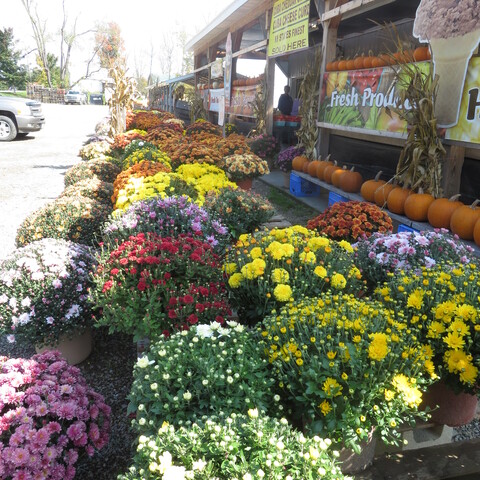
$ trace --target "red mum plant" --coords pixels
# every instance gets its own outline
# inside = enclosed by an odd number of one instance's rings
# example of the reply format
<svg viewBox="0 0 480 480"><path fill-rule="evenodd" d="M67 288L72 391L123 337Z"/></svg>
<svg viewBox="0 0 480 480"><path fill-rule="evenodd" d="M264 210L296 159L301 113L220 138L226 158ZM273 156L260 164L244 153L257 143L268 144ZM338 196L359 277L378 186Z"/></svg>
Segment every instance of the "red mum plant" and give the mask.
<svg viewBox="0 0 480 480"><path fill-rule="evenodd" d="M210 147L198 142L193 141L189 138L185 138L180 143L177 139L173 139L163 144L160 149L166 152L170 158L172 167L175 171L180 165L186 164L199 163L217 164L221 159L221 155L218 148Z"/></svg>
<svg viewBox="0 0 480 480"><path fill-rule="evenodd" d="M161 141L174 137L181 137L183 134L183 129L180 124L170 123L161 123L156 127L148 131L146 136L146 140L150 142Z"/></svg>
<svg viewBox="0 0 480 480"><path fill-rule="evenodd" d="M131 124L131 128L134 128L147 131L157 127L162 123L162 119L157 115L153 112L147 111L139 111L135 116Z"/></svg>
<svg viewBox="0 0 480 480"><path fill-rule="evenodd" d="M153 233L145 234L141 233L118 245L111 251L104 250L100 257L91 294L97 305L103 309L102 317L97 318L97 324L108 326L111 332L119 331L134 335L137 340L146 336L153 338L179 330L184 330L197 323L207 323L215 320L222 323L231 312L227 299L227 294L222 279L221 262L208 243L183 234L176 237L162 237Z"/></svg>
<svg viewBox="0 0 480 480"><path fill-rule="evenodd" d="M196 122L188 126L186 130L186 136L193 134L200 133L204 133L213 134L221 137L222 133L220 127L209 122L204 120L197 120Z"/></svg>
<svg viewBox="0 0 480 480"><path fill-rule="evenodd" d="M368 202L352 201L347 202L338 202L334 204L317 217L308 221L307 228L318 231L319 233L327 236L332 239L353 242L365 237L369 237L373 232L387 233L391 233L393 229L392 221L389 215L383 210L376 205Z"/></svg>

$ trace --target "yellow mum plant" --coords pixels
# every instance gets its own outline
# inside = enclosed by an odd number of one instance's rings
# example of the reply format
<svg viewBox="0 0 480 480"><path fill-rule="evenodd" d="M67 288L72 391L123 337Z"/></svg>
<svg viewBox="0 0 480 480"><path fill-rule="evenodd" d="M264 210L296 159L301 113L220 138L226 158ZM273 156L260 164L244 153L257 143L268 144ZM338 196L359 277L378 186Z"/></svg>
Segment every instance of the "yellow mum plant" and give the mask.
<svg viewBox="0 0 480 480"><path fill-rule="evenodd" d="M404 310L411 328L417 336L420 342L430 347L433 352L434 368L443 381L457 393L462 392L474 394L480 394L480 276L480 269L474 262L466 265L439 265L434 268L422 267L417 274L403 273L392 276L391 282L377 288L376 295L388 304L394 301L400 304Z"/></svg>
<svg viewBox="0 0 480 480"><path fill-rule="evenodd" d="M267 344L266 353L276 375L285 400L291 405L297 423L303 422L306 430L321 436L327 434L338 442L358 451L361 441L366 440L373 430L385 443L399 444L402 439L397 427L402 423L415 423L416 417L426 418L427 413L417 411L422 399L422 392L433 381L426 364L429 360L431 351L418 345L414 337L406 327L406 319L396 313L394 308L389 309L379 302L366 299L359 299L350 294L336 293L332 290L317 297L290 303L268 316L259 329Z"/></svg>
<svg viewBox="0 0 480 480"><path fill-rule="evenodd" d="M198 163L181 165L176 172L179 176L181 178L196 189L199 195L200 204L203 203L205 195L209 192L219 193L221 189L229 187L237 188L236 184L229 181L224 171L216 166L204 163L199 165Z"/></svg>
<svg viewBox="0 0 480 480"><path fill-rule="evenodd" d="M228 253L225 268L231 293L231 303L237 309L241 320L254 325L273 309L306 296L310 297L319 295L324 290L358 292L362 289L363 284L360 272L354 265L354 254L351 245L346 241L339 242L333 241L301 226L294 226L284 229L276 229L241 235L233 249Z"/></svg>

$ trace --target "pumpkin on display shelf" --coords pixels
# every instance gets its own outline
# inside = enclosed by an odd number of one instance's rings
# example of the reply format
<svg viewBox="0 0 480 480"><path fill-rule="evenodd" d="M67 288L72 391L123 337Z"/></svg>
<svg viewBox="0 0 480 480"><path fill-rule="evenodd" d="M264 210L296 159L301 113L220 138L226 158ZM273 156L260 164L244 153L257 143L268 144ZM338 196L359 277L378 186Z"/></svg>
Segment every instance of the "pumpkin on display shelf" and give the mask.
<svg viewBox="0 0 480 480"><path fill-rule="evenodd" d="M340 180L342 176L346 173L347 173L347 166L344 166L340 169L334 170L331 176L331 184L339 189L340 185Z"/></svg>
<svg viewBox="0 0 480 480"><path fill-rule="evenodd" d="M413 55L415 62L426 61L431 59L431 56L430 51L428 46L422 46L424 47L419 47L414 50Z"/></svg>
<svg viewBox="0 0 480 480"><path fill-rule="evenodd" d="M334 165L333 161L330 160L330 155L324 160L320 161L317 167L316 175L318 179L324 181L324 172L327 167L330 166Z"/></svg>
<svg viewBox="0 0 480 480"><path fill-rule="evenodd" d="M386 205L388 196L391 192L391 191L397 187L397 185L388 182L380 186L375 190L374 195L374 201L376 205L382 208Z"/></svg>
<svg viewBox="0 0 480 480"><path fill-rule="evenodd" d="M480 217L476 222L474 226L474 229L473 233L474 241L477 246L480 246Z"/></svg>
<svg viewBox="0 0 480 480"><path fill-rule="evenodd" d="M431 194L425 193L420 189L418 193L413 193L406 198L404 206L405 210L405 215L410 219L414 221L424 222L427 221L428 215L428 209L435 199Z"/></svg>
<svg viewBox="0 0 480 480"><path fill-rule="evenodd" d="M308 161L307 157L303 156L304 155L301 155L294 157L292 161L292 166L293 170L298 171L303 171L303 164Z"/></svg>
<svg viewBox="0 0 480 480"><path fill-rule="evenodd" d="M454 211L451 217L450 226L451 231L456 234L461 238L465 240L472 240L474 228L479 218L480 220L480 207L477 206L480 200L476 199L471 205L465 205L461 206Z"/></svg>
<svg viewBox="0 0 480 480"><path fill-rule="evenodd" d="M448 199L449 198L439 198L434 200L430 206L427 213L428 222L435 228L450 228L450 223L453 212L458 208L464 205L461 201L457 199L461 196L457 194Z"/></svg>
<svg viewBox="0 0 480 480"><path fill-rule="evenodd" d="M372 65L373 59L374 57L372 52L369 52L369 55L364 57L363 63L363 67L366 68L371 68L374 66Z"/></svg>
<svg viewBox="0 0 480 480"><path fill-rule="evenodd" d="M348 59L346 63L346 69L349 70L354 70L355 68L355 63L353 59Z"/></svg>
<svg viewBox="0 0 480 480"><path fill-rule="evenodd" d="M316 177L316 174L319 163L320 165L320 160L312 160L308 165L308 174L313 177Z"/></svg>
<svg viewBox="0 0 480 480"><path fill-rule="evenodd" d="M398 186L393 189L389 192L387 199L387 206L388 210L395 214L404 215L405 211L404 206L406 198L413 192L408 188Z"/></svg>
<svg viewBox="0 0 480 480"><path fill-rule="evenodd" d="M333 173L337 170L341 170L341 167L338 166L336 161L334 161L334 164L326 167L324 171L324 181L329 184L333 183L332 182L332 177Z"/></svg>
<svg viewBox="0 0 480 480"><path fill-rule="evenodd" d="M347 61L342 59L342 60L339 61L337 66L338 70L345 71L343 70L347 70Z"/></svg>
<svg viewBox="0 0 480 480"><path fill-rule="evenodd" d="M381 174L382 176L382 171L379 171L374 179L366 180L362 185L360 191L361 195L365 200L370 202L374 202L374 195L377 188L386 183L385 181L380 179Z"/></svg>
<svg viewBox="0 0 480 480"><path fill-rule="evenodd" d="M354 68L357 69L363 69L364 67L364 58L366 58L362 55L363 56L357 56L354 60Z"/></svg>
<svg viewBox="0 0 480 480"><path fill-rule="evenodd" d="M309 166L311 162L308 158L307 161L303 163L303 165L302 169L303 173L307 173L308 175L308 172Z"/></svg>
<svg viewBox="0 0 480 480"><path fill-rule="evenodd" d="M350 193L355 193L359 192L363 182L363 177L359 172L355 171L353 166L350 170L348 170L341 176L339 186L343 191Z"/></svg>

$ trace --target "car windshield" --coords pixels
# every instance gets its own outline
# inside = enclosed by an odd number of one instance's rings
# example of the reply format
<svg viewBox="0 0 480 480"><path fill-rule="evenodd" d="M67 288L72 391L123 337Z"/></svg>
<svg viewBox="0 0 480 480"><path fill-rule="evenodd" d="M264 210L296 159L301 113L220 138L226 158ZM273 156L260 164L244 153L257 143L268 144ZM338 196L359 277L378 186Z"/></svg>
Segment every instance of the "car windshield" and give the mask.
<svg viewBox="0 0 480 480"><path fill-rule="evenodd" d="M70 94L79 94L81 93L77 91L73 91L71 90L67 93Z"/></svg>

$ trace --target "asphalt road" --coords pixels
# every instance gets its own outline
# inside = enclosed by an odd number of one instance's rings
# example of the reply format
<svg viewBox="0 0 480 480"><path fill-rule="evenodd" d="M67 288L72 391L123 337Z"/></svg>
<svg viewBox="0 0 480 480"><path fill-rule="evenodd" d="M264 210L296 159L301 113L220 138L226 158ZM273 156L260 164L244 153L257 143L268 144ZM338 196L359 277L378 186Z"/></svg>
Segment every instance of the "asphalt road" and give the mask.
<svg viewBox="0 0 480 480"><path fill-rule="evenodd" d="M15 248L14 241L17 228L28 215L59 195L64 189L63 179L65 171L80 160L77 153L89 135L94 133L95 125L104 117L108 115L108 106L87 105L83 106L71 105L42 104L46 120L45 126L40 132L31 134L24 138L8 142L0 142L0 260Z"/></svg>

